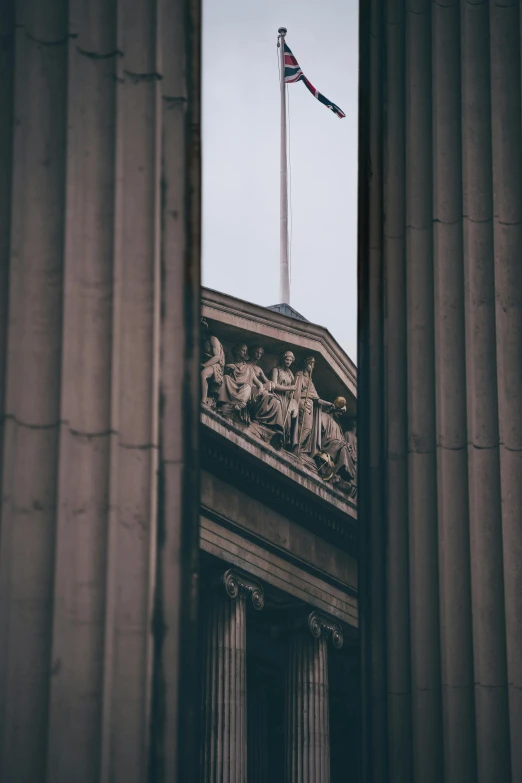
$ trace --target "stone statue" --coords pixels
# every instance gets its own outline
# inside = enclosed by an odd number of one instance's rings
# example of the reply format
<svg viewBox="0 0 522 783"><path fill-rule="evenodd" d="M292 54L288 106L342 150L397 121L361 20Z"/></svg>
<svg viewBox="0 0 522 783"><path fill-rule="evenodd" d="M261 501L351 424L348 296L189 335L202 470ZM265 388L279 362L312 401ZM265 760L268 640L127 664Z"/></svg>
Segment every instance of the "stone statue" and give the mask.
<svg viewBox="0 0 522 783"><path fill-rule="evenodd" d="M264 348L259 345L253 345L249 350L249 354L250 358L249 363L253 368L255 376L259 382L266 386L270 383L263 370L259 365L259 363L264 354Z"/></svg>
<svg viewBox="0 0 522 783"><path fill-rule="evenodd" d="M342 419L346 414L346 399L338 397L333 404L320 398L312 378L316 360L312 355L305 359L301 369L294 375L291 368L296 359L291 350L284 351L268 378L260 364L264 354L264 347L255 343L249 350L245 342L238 342L233 349L233 361L226 365L224 348L218 338L210 334L208 322L202 317L203 353L201 368L202 404L216 405L218 412L225 416L237 417L255 435L278 449L283 446L296 455L301 463L320 475L326 481L330 481L352 497L356 497L357 445L354 420L350 420L347 431L343 432Z"/></svg>
<svg viewBox="0 0 522 783"><path fill-rule="evenodd" d="M208 322L203 318L201 318L203 352L201 367L201 377L202 403L206 405L211 405L213 401L209 401L209 391L215 392L221 386L223 379L225 360L225 355L223 347L217 337L210 335Z"/></svg>
<svg viewBox="0 0 522 783"><path fill-rule="evenodd" d="M271 379L275 396L280 400L284 431L285 442L289 445L291 444L291 434L295 426L298 414L298 405L294 398L295 388L296 390L294 373L290 369L295 360L294 354L290 351L286 351L280 358L279 364L272 370Z"/></svg>
<svg viewBox="0 0 522 783"><path fill-rule="evenodd" d="M314 457L319 473L324 480L335 482L338 477L351 484L355 483L356 473L356 466L351 454L349 444L340 425L340 420L346 412L346 400L339 396L330 409L321 411L320 417L321 423L321 434L319 450Z"/></svg>
<svg viewBox="0 0 522 783"><path fill-rule="evenodd" d="M241 413L241 417L244 421L248 421L246 407L251 398L253 387L259 389L263 386L255 377L252 365L247 363L248 355L248 350L245 343L239 343L234 346L233 351L234 362L226 364L222 383L218 390L218 405L224 413L234 410Z"/></svg>
<svg viewBox="0 0 522 783"><path fill-rule="evenodd" d="M347 430L344 434L350 455L354 468L354 477L352 481L352 488L351 497L356 500L357 494L357 444L356 423L356 419L353 418L349 421Z"/></svg>
<svg viewBox="0 0 522 783"><path fill-rule="evenodd" d="M311 356L304 360L302 368L296 375L296 386L295 397L297 401L299 413L296 426L294 426L292 436L292 450L298 454L305 454L313 457L319 449L321 420L320 419L321 407L331 408L333 404L320 399L312 379L313 370L315 366L315 357Z"/></svg>
<svg viewBox="0 0 522 783"><path fill-rule="evenodd" d="M263 385L257 389L253 387L252 399L249 410L251 420L276 431L281 436L271 442L277 449L283 445L284 419L281 396L286 390L285 386L269 380L258 364L264 353L262 346L253 346L251 350L253 357L250 362L253 373L253 378Z"/></svg>

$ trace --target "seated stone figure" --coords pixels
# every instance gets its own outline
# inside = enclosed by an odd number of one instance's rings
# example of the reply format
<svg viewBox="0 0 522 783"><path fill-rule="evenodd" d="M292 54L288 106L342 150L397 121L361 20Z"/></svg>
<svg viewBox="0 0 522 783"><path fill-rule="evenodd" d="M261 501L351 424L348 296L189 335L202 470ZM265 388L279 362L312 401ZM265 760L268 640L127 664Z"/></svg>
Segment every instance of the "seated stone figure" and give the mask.
<svg viewBox="0 0 522 783"><path fill-rule="evenodd" d="M234 411L238 412L243 421L249 421L246 407L252 396L252 388L261 389L261 384L254 375L252 365L247 363L248 355L248 350L245 343L239 343L234 346L233 351L234 362L225 365L223 379L218 391L218 408L223 413L228 413Z"/></svg>
<svg viewBox="0 0 522 783"><path fill-rule="evenodd" d="M251 366L254 374L258 381L267 388L270 383L263 370L259 365L259 364L264 354L264 348L260 345L254 345L249 348L249 363Z"/></svg>
<svg viewBox="0 0 522 783"><path fill-rule="evenodd" d="M225 355L223 347L219 340L209 332L209 325L205 318L201 318L202 338L202 353L201 374L202 403L205 405L211 405L215 402L212 396L209 400L209 393L214 393L222 385L225 360Z"/></svg>
<svg viewBox="0 0 522 783"><path fill-rule="evenodd" d="M258 363L264 354L263 346L253 346L251 350L252 359L250 360L253 376L253 387L252 396L248 411L251 420L276 431L279 437L271 442L277 449L283 445L283 412L280 398L275 392L285 391L285 387L269 380ZM261 386L255 385L256 380Z"/></svg>
<svg viewBox="0 0 522 783"><path fill-rule="evenodd" d="M346 432L344 433L345 439L348 445L348 448L353 465L355 473L354 477L352 481L351 496L353 499L357 499L357 442L356 423L356 419L352 418L349 422Z"/></svg>
<svg viewBox="0 0 522 783"><path fill-rule="evenodd" d="M324 480L335 482L337 477L351 484L355 483L356 473L356 467L351 453L349 444L341 427L339 421L346 411L346 402L344 398L337 398L330 408L321 412L321 425L320 446L315 458L319 473Z"/></svg>

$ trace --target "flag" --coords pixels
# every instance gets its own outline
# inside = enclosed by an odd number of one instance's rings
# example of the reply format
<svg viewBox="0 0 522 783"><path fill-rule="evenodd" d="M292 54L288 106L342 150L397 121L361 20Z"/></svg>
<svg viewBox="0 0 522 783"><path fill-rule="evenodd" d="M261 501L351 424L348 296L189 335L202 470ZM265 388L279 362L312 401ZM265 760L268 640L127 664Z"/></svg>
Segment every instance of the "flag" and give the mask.
<svg viewBox="0 0 522 783"><path fill-rule="evenodd" d="M344 118L346 115L340 108L315 89L308 79L304 75L296 59L285 41L284 46L284 83L293 83L299 81L303 81L308 90L323 104L336 114L340 118Z"/></svg>

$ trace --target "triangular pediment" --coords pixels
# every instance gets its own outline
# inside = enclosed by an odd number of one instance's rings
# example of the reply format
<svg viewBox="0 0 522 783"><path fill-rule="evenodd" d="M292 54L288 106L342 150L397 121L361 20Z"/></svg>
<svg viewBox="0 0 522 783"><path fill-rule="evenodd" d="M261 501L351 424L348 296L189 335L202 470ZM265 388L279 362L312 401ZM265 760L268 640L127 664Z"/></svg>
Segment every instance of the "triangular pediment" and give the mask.
<svg viewBox="0 0 522 783"><path fill-rule="evenodd" d="M281 355L290 350L295 358L292 370L296 377L306 358L311 356L315 358L312 380L320 399L332 403L342 397L346 402L344 413L335 415L340 427L346 429L347 423L356 416L356 367L325 328L280 312L272 308L265 308L207 289L202 289L202 316L208 325L207 336L216 337L223 351L225 364L234 363L234 346L243 343L251 354L255 346L261 346L264 352L257 364L269 380L275 367L279 365ZM322 464L316 453L300 454L291 443L272 436L275 430L249 418L248 413L238 413L218 399L217 384L211 384L208 405L202 405L202 425L217 436L226 440L237 450L247 452L249 460L258 459L265 469L271 467L327 503L356 518L355 487L350 488L346 472L342 470L331 479L321 474Z"/></svg>

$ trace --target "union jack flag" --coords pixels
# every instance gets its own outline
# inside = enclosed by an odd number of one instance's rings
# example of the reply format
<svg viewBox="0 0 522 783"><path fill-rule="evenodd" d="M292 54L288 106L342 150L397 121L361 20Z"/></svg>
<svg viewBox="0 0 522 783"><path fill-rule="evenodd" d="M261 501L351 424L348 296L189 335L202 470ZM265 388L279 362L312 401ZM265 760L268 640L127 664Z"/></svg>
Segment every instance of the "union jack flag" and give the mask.
<svg viewBox="0 0 522 783"><path fill-rule="evenodd" d="M284 46L284 79L285 83L293 83L299 81L303 81L308 90L323 104L336 114L339 118L343 118L347 115L336 105L319 92L304 75L295 57L288 46L285 41Z"/></svg>

